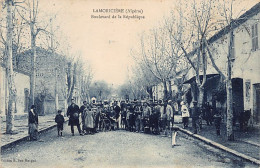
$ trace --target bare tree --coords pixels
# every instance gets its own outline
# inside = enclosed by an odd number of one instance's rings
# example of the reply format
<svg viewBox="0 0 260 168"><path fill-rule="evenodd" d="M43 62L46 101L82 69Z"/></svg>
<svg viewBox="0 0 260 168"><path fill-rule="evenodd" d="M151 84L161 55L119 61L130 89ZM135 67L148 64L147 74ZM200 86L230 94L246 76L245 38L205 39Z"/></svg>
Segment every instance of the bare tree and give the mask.
<svg viewBox="0 0 260 168"><path fill-rule="evenodd" d="M149 96L150 99L152 99L153 92L152 87L160 82L159 81L159 80L153 76L149 70L147 69L145 65L143 65L143 62L139 62L139 64L136 60L137 65L132 68L133 75L132 78L133 83L135 83L136 84L131 87L134 87L135 85L136 89L134 90L139 90L140 94L142 95Z"/></svg>
<svg viewBox="0 0 260 168"><path fill-rule="evenodd" d="M85 64L81 61L80 60L79 67L79 78L81 78L80 81L81 97L82 100L86 100L86 101L90 102L90 96L89 91L90 93L90 87L92 80L93 76L93 72L90 64L86 63Z"/></svg>
<svg viewBox="0 0 260 168"><path fill-rule="evenodd" d="M16 90L14 82L13 63L12 41L13 37L13 8L14 2L11 0L7 0L5 1L7 13L6 28L7 26L6 45L6 53L7 57L6 68L6 72L8 83L8 108L6 118L6 132L7 134L11 134L13 131L13 122L14 118L13 116L15 108Z"/></svg>
<svg viewBox="0 0 260 168"><path fill-rule="evenodd" d="M38 23L40 23L38 19L39 9L39 1L37 0L27 0L21 5L18 6L22 9L21 10L17 10L18 14L20 15L27 25L29 25L30 29L31 41L31 48L33 52L31 60L31 69L30 88L30 104L34 104L35 92L34 94L35 88L36 68L35 64L37 55L36 50L36 41L38 34L42 31L47 32L46 29L48 26L48 24L45 24L44 28L39 26L40 24ZM28 15L27 17L25 16Z"/></svg>
<svg viewBox="0 0 260 168"><path fill-rule="evenodd" d="M218 23L221 23L222 27L219 27L225 29L230 33L228 33L229 39L228 37L229 42L227 48L227 69L226 74L222 72L222 71L215 62L213 56L213 54L212 50L214 50L213 46L208 44L208 41L204 40L209 57L212 63L212 65L221 76L224 81L226 82L227 104L227 122L226 126L227 132L227 140L234 141L233 121L234 117L233 105L232 88L232 64L233 58L232 53L233 55L234 37L234 28L239 21L247 19L247 16L240 16L238 19L238 16L234 16L233 5L234 7L234 0L229 1L223 0L219 5L219 15L223 17L218 20Z"/></svg>
<svg viewBox="0 0 260 168"><path fill-rule="evenodd" d="M189 37L192 38L197 36L197 41L195 41L198 45L193 51L188 53L184 46L184 42L180 40L176 39L181 46L183 51L192 67L196 73L196 83L199 89L199 102L201 103L203 99L203 87L206 81L206 77L207 59L206 61L207 55L210 60L212 65L215 69L221 76L222 79L226 82L227 102L227 140L234 140L233 125L233 112L232 89L232 82L231 78L232 68L232 60L231 56L232 52L232 47L234 44L234 35L233 28L235 23L232 15L233 1L227 1L223 0L223 4L222 5L217 2L213 2L209 0L205 0L200 2L200 6L196 7L197 5L194 0L193 5L193 17L187 18L183 18L183 20L186 20L194 26L195 31L191 31ZM228 25L229 36L229 40L227 58L227 74L225 75L216 64L209 46L207 39L213 35L215 32L226 25ZM200 82L199 73L199 64L202 64L202 68L203 76L202 82ZM197 51L197 61L192 57ZM224 16L224 20L219 18L219 16ZM226 7L228 3L231 6Z"/></svg>
<svg viewBox="0 0 260 168"><path fill-rule="evenodd" d="M130 88L129 84L125 83L119 87L118 92L119 97L126 99L128 98L128 100L131 94L130 89Z"/></svg>
<svg viewBox="0 0 260 168"><path fill-rule="evenodd" d="M179 21L174 25L175 29L169 29L169 31L175 30L175 32L179 32L180 36L178 37L172 36L172 40L173 39L180 45L183 52L187 60L195 72L195 88L198 88L199 95L194 94L194 100L198 101L198 105L202 106L204 97L204 86L206 82L207 76L206 72L207 68L207 58L205 46L204 39L211 35L215 28L215 23L213 19L215 15L214 10L212 9L215 4L212 1L204 0L197 4L194 0L191 5L191 9L192 9L191 13L186 13L180 6L179 13ZM193 44L193 48L190 47L192 43ZM200 76L202 75L202 81ZM192 52L188 52L192 50Z"/></svg>
<svg viewBox="0 0 260 168"><path fill-rule="evenodd" d="M21 41L21 35L23 32L23 22L18 19L15 14L15 7L22 2L10 0L4 0L6 1L2 3L6 9L6 26L7 27L1 26L0 33L0 39L1 43L5 46L5 52L3 53L4 57L2 61L6 69L6 78L8 82L8 91L6 95L8 95L8 102L6 105L7 109L7 113L6 115L7 119L6 126L6 132L8 133L12 133L13 129L13 118L14 112L16 109L16 90L14 82L14 78L13 69L15 65L16 67L19 61L17 55L17 54L21 52L22 48ZM4 29L6 28L6 37L4 37ZM1 22L3 22L3 19L1 19Z"/></svg>
<svg viewBox="0 0 260 168"><path fill-rule="evenodd" d="M95 97L98 99L96 100L102 101L100 100L108 99L108 98L111 94L111 88L108 83L107 83L104 81L96 81L92 83L90 87L90 97Z"/></svg>
<svg viewBox="0 0 260 168"><path fill-rule="evenodd" d="M170 42L170 37L167 31L166 31L165 27L159 27L158 29L154 29L147 35L144 34L141 38L141 56L142 66L149 70L151 74L161 82L162 82L164 90L164 99L167 100L168 98L168 93L167 82L171 80L173 78L178 75L177 68L177 61L180 57L181 53L180 52L180 47Z"/></svg>

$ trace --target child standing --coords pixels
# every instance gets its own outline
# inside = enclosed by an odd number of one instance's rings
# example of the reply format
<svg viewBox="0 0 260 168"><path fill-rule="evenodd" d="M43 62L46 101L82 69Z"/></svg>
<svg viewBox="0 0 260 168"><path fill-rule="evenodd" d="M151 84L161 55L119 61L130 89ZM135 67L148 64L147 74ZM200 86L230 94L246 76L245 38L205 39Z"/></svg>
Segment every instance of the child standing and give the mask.
<svg viewBox="0 0 260 168"><path fill-rule="evenodd" d="M58 136L62 136L63 126L64 122L64 118L62 114L61 115L62 111L60 110L58 110L58 113L55 118L55 122L57 123Z"/></svg>

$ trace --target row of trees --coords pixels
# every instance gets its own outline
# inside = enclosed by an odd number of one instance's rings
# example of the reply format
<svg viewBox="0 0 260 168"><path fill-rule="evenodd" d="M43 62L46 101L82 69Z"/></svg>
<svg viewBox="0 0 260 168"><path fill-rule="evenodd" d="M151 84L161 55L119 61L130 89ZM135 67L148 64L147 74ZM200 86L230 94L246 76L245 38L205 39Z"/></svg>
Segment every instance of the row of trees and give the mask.
<svg viewBox="0 0 260 168"><path fill-rule="evenodd" d="M164 90L164 99L167 100L171 98L171 89L167 88L172 83L166 84L170 81L179 77L186 73L188 69L192 68L195 73L195 86L198 91L198 95L192 98L199 103L197 105L202 106L203 102L204 88L207 78L207 67L210 63L220 75L223 82L226 83L227 103L227 140L234 140L233 128L232 119L233 121L232 100L232 85L231 81L232 63L232 58L231 58L234 35L233 31L233 27L235 23L235 18L233 8L233 0L229 1L221 0L216 1L206 0L194 1L182 1L177 4L172 12L160 22L158 26L151 29L141 35L139 46L137 46L130 52L136 61L136 65L135 69L141 70L134 74L137 76L141 74L140 78L133 78L134 82L142 81L141 83L142 87L135 85L139 88L148 87L159 82L163 84ZM226 53L227 68L224 72L217 66L213 57L213 53L214 47L208 43L208 39L218 31L224 28L225 26L229 33L228 53Z"/></svg>
<svg viewBox="0 0 260 168"><path fill-rule="evenodd" d="M98 100L96 101L101 101L110 99L111 95L112 95L112 91L113 89L111 85L110 86L107 82L100 80L102 81L93 81L90 86L89 89L90 87L89 94L90 98L94 97Z"/></svg>
<svg viewBox="0 0 260 168"><path fill-rule="evenodd" d="M30 105L35 104L35 91L36 69L37 47L42 47L54 54L57 53L64 56L65 68L66 75L62 76L56 76L56 82L61 79L67 81L67 85L63 89L64 96L68 102L72 97L77 80L79 81L81 97L85 99L88 95L89 88L93 75L90 65L84 65L82 60L75 57L80 54L71 53L71 48L65 36L60 31L58 26L54 26L57 14L48 14L40 11L40 5L38 0L25 0L21 1L17 0L6 0L1 2L0 21L0 36L1 48L5 48L3 55L2 62L6 70L6 76L8 83L8 100L6 120L6 133L12 133L13 129L13 120L17 92L14 81L14 75L13 68L19 64L19 55L28 49L32 51L31 57L30 70L31 75L30 78ZM57 87L55 87L56 108L58 107L57 102L58 102Z"/></svg>

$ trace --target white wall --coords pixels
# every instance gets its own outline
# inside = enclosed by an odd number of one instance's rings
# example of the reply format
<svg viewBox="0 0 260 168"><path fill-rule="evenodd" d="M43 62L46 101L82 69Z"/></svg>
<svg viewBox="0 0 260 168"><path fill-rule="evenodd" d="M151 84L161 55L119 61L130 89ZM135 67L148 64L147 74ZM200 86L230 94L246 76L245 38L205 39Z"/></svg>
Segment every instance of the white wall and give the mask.
<svg viewBox="0 0 260 168"><path fill-rule="evenodd" d="M17 93L17 99L16 103L17 113L14 114L21 115L27 113L25 106L25 95L24 93L25 89L30 89L30 77L27 75L21 73L15 72L14 73L14 80ZM4 103L7 101L5 93L7 88L5 86L6 82L5 69L2 67L1 66L0 73L1 77L0 90L0 95L1 93L0 99L1 97L0 103L0 107L1 115L5 115L6 104Z"/></svg>

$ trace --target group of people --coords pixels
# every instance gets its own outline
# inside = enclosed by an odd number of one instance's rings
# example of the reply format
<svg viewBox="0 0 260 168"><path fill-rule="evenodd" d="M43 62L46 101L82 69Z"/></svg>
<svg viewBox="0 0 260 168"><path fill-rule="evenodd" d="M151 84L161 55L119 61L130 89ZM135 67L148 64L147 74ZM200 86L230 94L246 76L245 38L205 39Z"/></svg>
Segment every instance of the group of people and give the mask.
<svg viewBox="0 0 260 168"><path fill-rule="evenodd" d="M161 134L165 136L170 136L171 129L174 125L174 115L178 114L179 108L171 100L167 101L143 101L135 100L131 102L128 100L119 102L115 101L111 104L109 102L97 103L89 103L84 101L82 106L80 107L76 104L74 99L72 99L66 114L69 119L68 125L70 126L72 136L74 136L74 126L76 126L80 135L91 134L97 133L101 128L101 124L102 116L106 116L111 122L113 130L119 129L119 124L122 129L133 132L140 132L157 134ZM201 121L203 117L210 126L214 120L218 136L220 133L220 124L221 118L220 114L214 112L213 108L207 103L201 108L199 108L196 101L193 101L193 107L190 109L186 102L182 100L180 109L184 128L187 128L189 123L189 118L192 118L192 128L196 134L201 128ZM29 134L31 140L37 140L38 136L38 116L35 111L35 107L33 104L29 113ZM61 110L58 110L58 113L55 118L55 122L57 123L58 136L63 136L62 132L64 123L64 117Z"/></svg>
<svg viewBox="0 0 260 168"><path fill-rule="evenodd" d="M100 120L101 118L101 114L105 114L106 117L111 121L113 130L119 129L119 125L121 125L121 128L130 131L151 133L158 134L163 133L163 135L169 135L170 127L173 126L174 118L175 111L173 106L172 101L168 101L164 102L161 100L153 102L144 101L140 101L136 100L132 102L127 101L123 101L119 102L115 101L110 105L109 103L105 102L101 104L97 104L87 103L85 100L80 108L77 104L76 106L74 99L72 99L71 104L68 108L66 113L69 118L69 124L71 128L72 137L74 134L74 126L76 126L80 135L97 133L101 128ZM64 118L61 114L60 109L54 121L57 123L58 132L58 136L62 136L62 132L63 128Z"/></svg>
<svg viewBox="0 0 260 168"><path fill-rule="evenodd" d="M141 101L135 100L137 101L130 102L132 103L123 101L121 103L121 124L123 128L129 131L142 132L148 133L159 134L161 133L166 136L170 134L169 133L171 126L173 126L174 120L174 116L176 112L172 102L171 100L163 102L162 100L156 101Z"/></svg>
<svg viewBox="0 0 260 168"><path fill-rule="evenodd" d="M80 108L79 106L75 104L75 100L73 99L71 100L71 104L68 108L67 113L67 117L69 117L69 121L68 125L70 125L71 129L72 136L74 136L74 126L77 126L78 131L80 135L89 134L93 134L97 132L96 127L97 129L98 122L97 120L99 113L97 108L90 104L85 101L84 101L82 106Z"/></svg>
<svg viewBox="0 0 260 168"><path fill-rule="evenodd" d="M219 135L220 135L220 131L221 117L222 119L220 112L219 112L211 106L210 107L209 102L207 102L200 107L197 101L193 101L192 108L189 108L189 107L185 101L182 101L181 104L181 108L183 124L183 128L187 128L189 123L189 118L192 118L192 123L193 133L197 134L202 128L202 120L205 120L208 126L209 125L213 125L213 121L214 122L216 129L216 134Z"/></svg>
<svg viewBox="0 0 260 168"><path fill-rule="evenodd" d="M66 115L69 117L69 122L68 124L71 128L71 132L73 137L74 135L74 126L76 126L78 131L80 135L92 134L97 133L100 128L100 114L105 111L104 110L104 106L99 104L87 103L87 101L83 101L83 104L80 108L79 106L75 104L75 100L73 98L71 101L71 105L68 107ZM117 102L114 102L113 106L111 107L112 111L111 110L109 117L113 113L114 121L118 124L118 119L120 114L120 108L117 104ZM64 121L64 116L62 120L62 118L59 110L59 114L56 116L55 121L57 124L58 132L58 136L62 136L63 125ZM57 118L61 118L60 120ZM118 129L118 125L117 126Z"/></svg>

